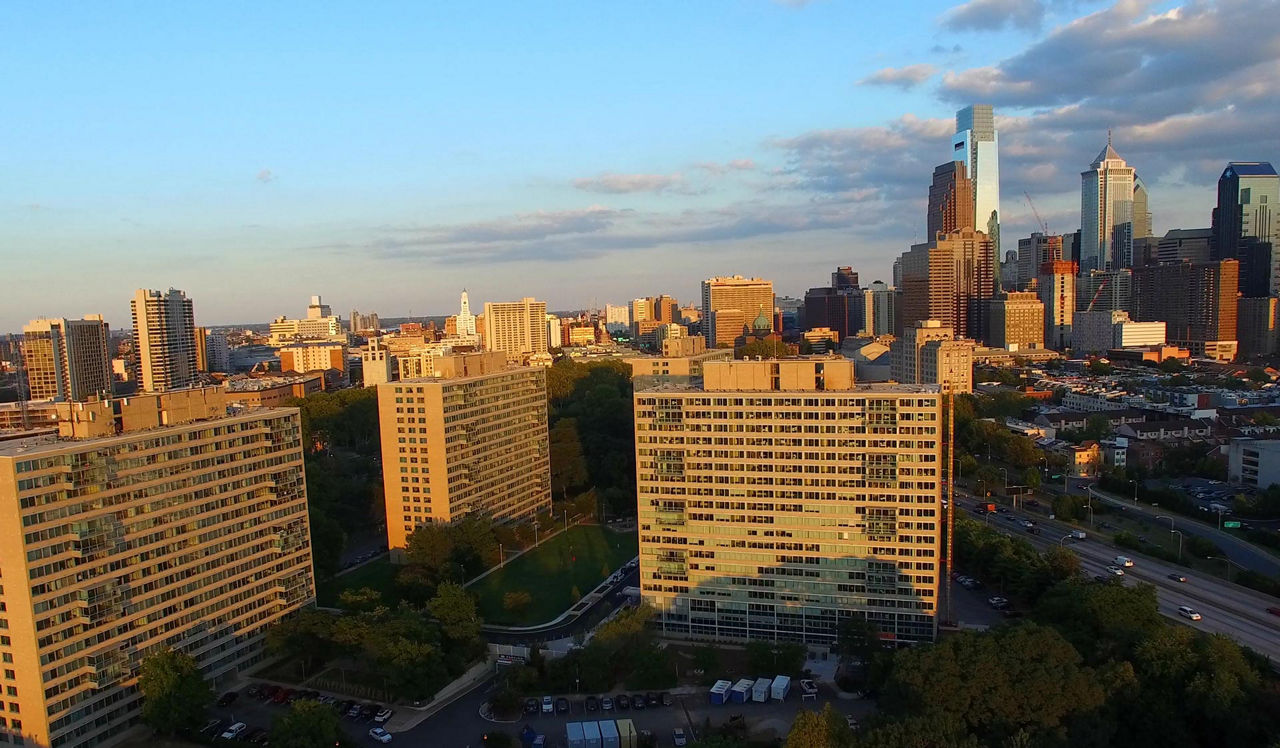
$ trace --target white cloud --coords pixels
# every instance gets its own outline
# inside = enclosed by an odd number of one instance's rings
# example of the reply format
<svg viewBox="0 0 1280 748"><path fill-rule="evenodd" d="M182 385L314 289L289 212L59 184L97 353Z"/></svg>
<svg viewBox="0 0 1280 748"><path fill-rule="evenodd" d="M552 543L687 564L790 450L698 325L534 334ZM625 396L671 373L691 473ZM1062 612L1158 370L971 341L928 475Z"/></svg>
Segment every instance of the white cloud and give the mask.
<svg viewBox="0 0 1280 748"><path fill-rule="evenodd" d="M681 174L631 174L605 173L595 177L574 179L571 185L580 190L608 194L621 194L646 192L657 193L685 190L685 180Z"/></svg>
<svg viewBox="0 0 1280 748"><path fill-rule="evenodd" d="M932 64L920 63L897 68L884 68L861 80L860 83L866 85L877 85L896 86L906 90L916 86L933 76L937 72L937 68Z"/></svg>

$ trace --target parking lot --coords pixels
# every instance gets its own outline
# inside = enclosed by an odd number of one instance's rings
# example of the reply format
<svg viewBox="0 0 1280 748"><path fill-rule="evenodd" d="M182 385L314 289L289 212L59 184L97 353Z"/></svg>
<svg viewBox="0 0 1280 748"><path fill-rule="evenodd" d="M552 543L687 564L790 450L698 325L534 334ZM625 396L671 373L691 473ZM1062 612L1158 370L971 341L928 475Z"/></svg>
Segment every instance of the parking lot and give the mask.
<svg viewBox="0 0 1280 748"><path fill-rule="evenodd" d="M201 732L216 739L233 724L242 723L246 726L235 741L257 745L265 742L273 721L287 711L291 702L300 698L306 698L331 704L339 712L346 732L353 737L367 737L370 730L383 724L393 714L385 711L383 705L367 702L357 702L341 699L333 695L315 691L298 691L261 684L254 684L235 692L236 697L228 702L228 694L219 695L218 701L210 710L210 719Z"/></svg>

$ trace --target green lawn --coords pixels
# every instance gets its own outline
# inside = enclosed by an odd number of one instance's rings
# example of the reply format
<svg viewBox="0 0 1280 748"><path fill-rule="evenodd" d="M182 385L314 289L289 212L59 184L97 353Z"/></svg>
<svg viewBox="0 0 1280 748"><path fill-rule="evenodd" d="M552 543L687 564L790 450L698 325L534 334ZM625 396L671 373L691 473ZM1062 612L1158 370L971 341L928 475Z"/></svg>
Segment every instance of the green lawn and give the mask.
<svg viewBox="0 0 1280 748"><path fill-rule="evenodd" d="M344 575L318 582L317 587L317 604L323 607L335 607L339 596L343 590L369 587L382 592L384 602L394 606L399 598L394 582L397 568L384 556Z"/></svg>
<svg viewBox="0 0 1280 748"><path fill-rule="evenodd" d="M635 532L617 533L595 525L573 527L538 546L476 583L470 589L478 598L479 611L485 622L503 625L534 625L552 620L569 608L575 601L572 593L575 586L582 595L589 592L614 570L637 554L638 541ZM506 592L525 590L532 596L532 603L523 610L513 613L503 609L503 597Z"/></svg>

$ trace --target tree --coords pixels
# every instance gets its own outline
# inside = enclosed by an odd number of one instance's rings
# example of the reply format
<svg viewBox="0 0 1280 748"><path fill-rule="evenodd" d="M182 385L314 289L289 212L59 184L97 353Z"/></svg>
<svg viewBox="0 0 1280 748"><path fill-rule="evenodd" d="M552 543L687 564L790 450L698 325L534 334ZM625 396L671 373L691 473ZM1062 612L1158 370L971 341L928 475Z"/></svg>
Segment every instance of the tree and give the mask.
<svg viewBox="0 0 1280 748"><path fill-rule="evenodd" d="M841 622L837 635L837 643L841 654L847 657L855 658L865 663L870 661L872 656L879 648L878 628L863 615L856 614Z"/></svg>
<svg viewBox="0 0 1280 748"><path fill-rule="evenodd" d="M856 737L854 744L857 748L982 748L978 738L970 734L962 721L953 715L928 715L891 721L872 727Z"/></svg>
<svg viewBox="0 0 1280 748"><path fill-rule="evenodd" d="M549 450L551 469L551 491L553 496L565 496L569 490L584 487L589 481L589 474L575 418L561 418L549 429Z"/></svg>
<svg viewBox="0 0 1280 748"><path fill-rule="evenodd" d="M315 748L321 746L334 746L339 745L346 740L338 714L332 706L307 699L294 701L285 713L274 720L271 728L269 741L272 746L283 748Z"/></svg>
<svg viewBox="0 0 1280 748"><path fill-rule="evenodd" d="M820 714L809 710L801 710L796 717L786 739L785 748L843 748L853 745L853 734L843 717L833 709L829 702Z"/></svg>
<svg viewBox="0 0 1280 748"><path fill-rule="evenodd" d="M1042 480L1040 470L1034 467L1028 467L1024 473L1023 478L1023 483L1029 488L1034 491L1040 488Z"/></svg>
<svg viewBox="0 0 1280 748"><path fill-rule="evenodd" d="M525 610L532 602L532 597L529 592L522 590L518 590L505 593L503 597L503 605L504 609L510 612L517 612Z"/></svg>
<svg viewBox="0 0 1280 748"><path fill-rule="evenodd" d="M790 355L790 350L786 343L779 340L760 339L749 342L735 350L735 358L742 359L750 359L758 356L766 359L775 358L782 358Z"/></svg>
<svg viewBox="0 0 1280 748"><path fill-rule="evenodd" d="M336 620L335 616L315 608L303 608L292 615L282 619L266 631L265 645L271 654L289 659L304 658L309 665L325 659L332 648L333 633Z"/></svg>
<svg viewBox="0 0 1280 748"><path fill-rule="evenodd" d="M377 590L366 586L355 590L350 589L344 590L339 595L339 607L349 611L361 612L374 610L383 604L382 594Z"/></svg>
<svg viewBox="0 0 1280 748"><path fill-rule="evenodd" d="M470 643L479 637L481 623L473 598L464 588L455 583L444 582L437 589L436 596L429 602L429 608L433 616L439 621L443 634L453 642Z"/></svg>
<svg viewBox="0 0 1280 748"><path fill-rule="evenodd" d="M406 539L405 559L408 564L420 566L424 569L438 574L451 559L454 548L453 538L446 525L427 524L417 527Z"/></svg>
<svg viewBox="0 0 1280 748"><path fill-rule="evenodd" d="M210 687L203 677L195 660L187 654L167 648L146 657L142 663L138 683L143 696L142 719L158 733L172 735L183 729L194 729L199 726L213 697Z"/></svg>

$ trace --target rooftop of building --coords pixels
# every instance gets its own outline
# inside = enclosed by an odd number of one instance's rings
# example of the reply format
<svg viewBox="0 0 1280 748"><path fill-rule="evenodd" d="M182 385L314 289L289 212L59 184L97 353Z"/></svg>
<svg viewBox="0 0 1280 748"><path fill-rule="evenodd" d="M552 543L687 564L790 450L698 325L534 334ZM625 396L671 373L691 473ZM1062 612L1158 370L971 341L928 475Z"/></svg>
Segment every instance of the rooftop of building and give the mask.
<svg viewBox="0 0 1280 748"><path fill-rule="evenodd" d="M703 388L703 379L694 376L687 382L673 382L660 381L651 386L637 389L636 392L652 393L677 392L701 393L722 395L733 392L741 392L755 396L769 394L793 394L809 396L829 396L855 394L899 394L922 393L937 394L941 392L940 386L935 384L906 384L875 382L855 384L850 389L830 390L796 389L762 390L707 390Z"/></svg>
<svg viewBox="0 0 1280 748"><path fill-rule="evenodd" d="M319 374L301 374L297 376L278 376L243 378L229 378L224 383L227 390L234 392L253 392L296 384L317 378Z"/></svg>
<svg viewBox="0 0 1280 748"><path fill-rule="evenodd" d="M1228 177L1234 174L1238 176L1277 176L1277 172L1270 162L1230 162L1224 171L1223 177Z"/></svg>

